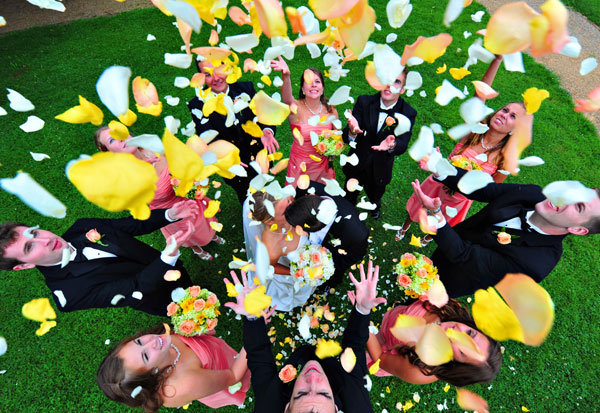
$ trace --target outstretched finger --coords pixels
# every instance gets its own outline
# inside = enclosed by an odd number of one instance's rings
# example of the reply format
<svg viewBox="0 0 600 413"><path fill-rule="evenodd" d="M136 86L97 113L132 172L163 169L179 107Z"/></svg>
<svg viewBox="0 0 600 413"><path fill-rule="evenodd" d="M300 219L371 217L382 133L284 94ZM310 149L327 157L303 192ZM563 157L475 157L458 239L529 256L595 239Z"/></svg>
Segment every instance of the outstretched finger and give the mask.
<svg viewBox="0 0 600 413"><path fill-rule="evenodd" d="M364 266L363 264L360 264L359 268L360 272L360 276L361 282L365 281L365 277Z"/></svg>
<svg viewBox="0 0 600 413"><path fill-rule="evenodd" d="M246 272L245 271L241 271L243 285L246 286L248 286L248 280L246 274Z"/></svg>
<svg viewBox="0 0 600 413"><path fill-rule="evenodd" d="M232 281L233 279L234 284L240 284L240 282L235 271L231 270L233 271L230 271L230 275L232 276Z"/></svg>
<svg viewBox="0 0 600 413"><path fill-rule="evenodd" d="M359 283L358 282L355 278L351 272L349 272L349 277L352 282L355 286L358 286Z"/></svg>
<svg viewBox="0 0 600 413"><path fill-rule="evenodd" d="M380 268L379 265L376 265L373 273L372 280L376 285L378 281L379 269Z"/></svg>
<svg viewBox="0 0 600 413"><path fill-rule="evenodd" d="M356 296L355 298L355 293L352 291L348 291L347 294L349 299L352 304L356 303L355 302Z"/></svg>

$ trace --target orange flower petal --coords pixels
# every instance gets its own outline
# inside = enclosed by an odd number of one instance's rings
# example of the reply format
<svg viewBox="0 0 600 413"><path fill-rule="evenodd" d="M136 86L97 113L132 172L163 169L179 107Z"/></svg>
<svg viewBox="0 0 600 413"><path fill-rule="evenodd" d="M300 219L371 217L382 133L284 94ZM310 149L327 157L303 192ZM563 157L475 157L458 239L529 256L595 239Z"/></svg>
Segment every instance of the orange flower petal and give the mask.
<svg viewBox="0 0 600 413"><path fill-rule="evenodd" d="M475 411L483 413L485 412L489 412L489 407L487 402L483 398L476 394L464 388L457 388L457 403L462 409Z"/></svg>
<svg viewBox="0 0 600 413"><path fill-rule="evenodd" d="M204 85L205 81L205 74L203 73L199 73L199 72L194 74L190 80L190 87L200 87L200 88Z"/></svg>
<svg viewBox="0 0 600 413"><path fill-rule="evenodd" d="M284 170L287 169L288 164L289 162L289 158L287 158L280 160L277 164L270 169L270 174L275 175Z"/></svg>
<svg viewBox="0 0 600 413"><path fill-rule="evenodd" d="M289 21L292 28L293 33L299 33L306 36L306 29L304 25L303 19L297 9L293 7L286 7L285 11Z"/></svg>
<svg viewBox="0 0 600 413"><path fill-rule="evenodd" d="M254 3L262 30L266 36L270 38L276 36L287 36L287 25L282 7L278 0L254 0Z"/></svg>
<svg viewBox="0 0 600 413"><path fill-rule="evenodd" d="M532 130L533 116L529 115L525 115L517 118L514 125L513 132L506 145L504 151L504 163L503 168L515 176L518 172L518 161L523 150L532 143Z"/></svg>
<svg viewBox="0 0 600 413"><path fill-rule="evenodd" d="M233 6L229 8L228 13L229 16L233 22L240 26L248 24L249 26L252 23L249 15L246 13L240 8L236 6Z"/></svg>
<svg viewBox="0 0 600 413"><path fill-rule="evenodd" d="M376 69L373 61L368 61L365 67L365 77L370 86L375 89L380 91L385 90L387 86L382 84L379 80L376 75Z"/></svg>
<svg viewBox="0 0 600 413"><path fill-rule="evenodd" d="M565 6L558 0L547 0L541 7L542 13L548 20L550 24L550 28L547 34L547 42L551 47L551 52L558 53L570 40L568 35L567 26L568 12Z"/></svg>
<svg viewBox="0 0 600 413"><path fill-rule="evenodd" d="M597 87L588 94L588 98L580 99L576 99L575 112L591 112L596 111L600 109L600 87Z"/></svg>
<svg viewBox="0 0 600 413"><path fill-rule="evenodd" d="M456 330L450 328L446 330L446 334L449 339L454 346L463 353L473 359L479 362L483 362L488 358L481 350L477 345L473 339L467 334L463 332Z"/></svg>
<svg viewBox="0 0 600 413"><path fill-rule="evenodd" d="M215 60L221 60L225 59L231 55L233 51L217 47L198 47L190 50L191 52L203 56L205 59L210 61Z"/></svg>
<svg viewBox="0 0 600 413"><path fill-rule="evenodd" d="M304 138L298 128L294 128L292 132L293 137L297 140L301 147L302 145L303 147L304 139Z"/></svg>
<svg viewBox="0 0 600 413"><path fill-rule="evenodd" d="M524 2L508 3L502 6L492 15L488 23L484 40L484 45L486 49L495 54L509 54L526 49L530 45L531 37L529 22L540 15L536 12Z"/></svg>
<svg viewBox="0 0 600 413"><path fill-rule="evenodd" d="M496 97L499 93L486 83L481 81L471 81L475 87L475 91L477 96L484 101Z"/></svg>
<svg viewBox="0 0 600 413"><path fill-rule="evenodd" d="M147 79L137 76L132 83L132 89L135 101L140 106L144 107L148 107L154 104L158 104L159 100L157 91L155 85Z"/></svg>
<svg viewBox="0 0 600 413"><path fill-rule="evenodd" d="M375 28L376 15L374 9L367 5L367 0L360 0L348 15L334 21L340 22L335 24L338 28L339 34L343 41L355 55L359 55L363 50L370 36L373 32ZM340 24L345 21L344 25Z"/></svg>
<svg viewBox="0 0 600 413"><path fill-rule="evenodd" d="M317 18L321 20L327 20L345 15L347 13L357 4L359 0L309 0L309 6L313 11Z"/></svg>
<svg viewBox="0 0 600 413"><path fill-rule="evenodd" d="M256 70L257 62L250 58L248 58L244 60L243 69L244 72L248 72L249 71L253 73Z"/></svg>
<svg viewBox="0 0 600 413"><path fill-rule="evenodd" d="M190 47L191 34L193 29L192 28L192 27L182 20L178 18L176 20L178 29L181 37L184 43L186 52L189 56L191 54Z"/></svg>
<svg viewBox="0 0 600 413"><path fill-rule="evenodd" d="M267 149L261 149L257 154L255 159L261 169L261 172L264 174L268 173L269 168L269 164L268 155Z"/></svg>
<svg viewBox="0 0 600 413"><path fill-rule="evenodd" d="M431 366L435 366L447 363L453 359L453 351L449 340L441 326L434 324L426 324L423 335L415 346L415 352L424 363Z"/></svg>
<svg viewBox="0 0 600 413"><path fill-rule="evenodd" d="M444 54L448 46L452 41L452 36L446 33L441 33L433 37L426 38L420 35L413 44L406 46L402 55L401 64L406 66L406 63L411 57L416 56L421 58L429 63L433 63L436 59Z"/></svg>
<svg viewBox="0 0 600 413"><path fill-rule="evenodd" d="M302 36L293 41L294 46L304 45L308 43L323 44L326 40L330 38L331 30L329 25L324 31L306 36Z"/></svg>
<svg viewBox="0 0 600 413"><path fill-rule="evenodd" d="M307 189L310 184L310 179L308 175L306 174L301 174L297 179L297 187L300 189Z"/></svg>
<svg viewBox="0 0 600 413"><path fill-rule="evenodd" d="M434 282L430 288L427 292L427 300L433 305L439 308L445 306L448 302L449 297L444 286L442 282L439 278L435 278Z"/></svg>
<svg viewBox="0 0 600 413"><path fill-rule="evenodd" d="M215 46L219 41L219 36L216 30L212 29L211 32L210 36L208 41L211 46Z"/></svg>
<svg viewBox="0 0 600 413"><path fill-rule="evenodd" d="M421 317L399 314L394 326L390 328L390 332L399 340L409 345L420 340L424 332L426 324L426 320Z"/></svg>

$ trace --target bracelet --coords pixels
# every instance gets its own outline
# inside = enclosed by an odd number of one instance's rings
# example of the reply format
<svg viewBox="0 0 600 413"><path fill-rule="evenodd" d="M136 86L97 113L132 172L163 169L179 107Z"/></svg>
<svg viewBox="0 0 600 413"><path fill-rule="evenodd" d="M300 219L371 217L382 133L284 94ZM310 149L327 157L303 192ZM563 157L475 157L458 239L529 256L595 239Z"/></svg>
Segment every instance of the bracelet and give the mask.
<svg viewBox="0 0 600 413"><path fill-rule="evenodd" d="M427 209L427 214L430 215L435 215L441 211L441 206L439 207L435 210L432 211L432 210Z"/></svg>

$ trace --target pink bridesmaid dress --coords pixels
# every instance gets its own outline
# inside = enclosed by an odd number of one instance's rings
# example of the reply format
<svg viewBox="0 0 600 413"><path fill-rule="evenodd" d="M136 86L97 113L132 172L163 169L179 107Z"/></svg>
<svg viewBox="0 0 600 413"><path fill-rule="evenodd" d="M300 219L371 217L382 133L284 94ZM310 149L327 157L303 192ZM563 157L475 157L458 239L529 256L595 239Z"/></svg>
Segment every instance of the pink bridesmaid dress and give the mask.
<svg viewBox="0 0 600 413"><path fill-rule="evenodd" d="M210 224L211 220L217 222L216 218L204 218L204 211L208 206L210 200L206 197L199 200L194 200L187 198L177 197L171 184L171 178L168 168L164 168L158 179L154 198L149 205L150 209L159 209L163 208L167 209L179 202L184 202L188 205L197 204L199 208L199 213L193 222L194 231L188 240L181 245L184 247L203 246L209 243L215 237L215 230L211 228ZM166 239L178 231L187 229L187 218L165 226L161 230Z"/></svg>
<svg viewBox="0 0 600 413"><path fill-rule="evenodd" d="M441 211L450 226L456 225L464 220L473 201L458 192L448 193L449 189L442 184L434 180L431 175L421 184L422 191L427 195L433 198L438 197L441 199L442 205ZM483 171L491 175L495 173L497 169L497 165L489 161L483 162L475 157L479 154L471 148L467 148L459 155L461 155L479 164ZM419 221L418 214L421 204L414 193L407 202L406 209L411 219L414 223ZM449 217L446 212L446 206L457 209L457 214L453 217ZM463 147L463 143L458 143L448 158L452 158Z"/></svg>
<svg viewBox="0 0 600 413"><path fill-rule="evenodd" d="M222 370L229 369L234 362L234 358L238 353L227 344L224 340L210 335L206 335L187 337L177 335L188 347L192 349L200 361L203 369L212 370ZM227 388L213 394L197 400L209 407L214 409L230 405L240 405L245 402L246 394L250 387L250 372L249 369L242 379L242 388L232 395Z"/></svg>
<svg viewBox="0 0 600 413"><path fill-rule="evenodd" d="M308 124L289 123L292 131L297 128L305 140L301 146L295 137L291 147L287 172L287 177L295 178L291 185L297 187L297 180L300 175L308 174L310 180L319 182L325 184L320 178L335 179L335 173L333 169L329 167L329 163L327 157L319 154L312 145L310 135L311 130L319 135L324 129L333 129L333 124L312 126ZM304 161L306 165L306 172L302 172L301 165ZM313 160L310 155L320 159L320 162Z"/></svg>

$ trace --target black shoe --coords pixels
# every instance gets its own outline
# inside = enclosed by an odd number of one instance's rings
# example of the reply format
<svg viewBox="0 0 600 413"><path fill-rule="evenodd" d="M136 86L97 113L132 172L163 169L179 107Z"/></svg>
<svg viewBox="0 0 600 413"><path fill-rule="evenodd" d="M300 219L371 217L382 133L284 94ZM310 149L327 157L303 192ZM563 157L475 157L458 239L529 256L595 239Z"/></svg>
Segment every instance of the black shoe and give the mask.
<svg viewBox="0 0 600 413"><path fill-rule="evenodd" d="M381 215L381 212L380 208L376 208L376 209L372 211L371 215L373 218L373 219L377 220L379 219Z"/></svg>

